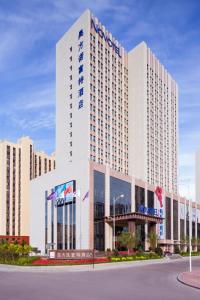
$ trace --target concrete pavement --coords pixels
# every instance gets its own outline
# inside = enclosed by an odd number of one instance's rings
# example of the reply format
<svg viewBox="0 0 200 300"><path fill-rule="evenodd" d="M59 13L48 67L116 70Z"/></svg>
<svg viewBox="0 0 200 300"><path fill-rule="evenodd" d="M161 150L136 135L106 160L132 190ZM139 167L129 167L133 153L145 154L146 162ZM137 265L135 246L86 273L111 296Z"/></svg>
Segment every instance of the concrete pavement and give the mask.
<svg viewBox="0 0 200 300"><path fill-rule="evenodd" d="M184 284L185 284L192 287L200 289L200 269L196 270L195 270L191 272L184 272L179 274L178 276L178 280Z"/></svg>

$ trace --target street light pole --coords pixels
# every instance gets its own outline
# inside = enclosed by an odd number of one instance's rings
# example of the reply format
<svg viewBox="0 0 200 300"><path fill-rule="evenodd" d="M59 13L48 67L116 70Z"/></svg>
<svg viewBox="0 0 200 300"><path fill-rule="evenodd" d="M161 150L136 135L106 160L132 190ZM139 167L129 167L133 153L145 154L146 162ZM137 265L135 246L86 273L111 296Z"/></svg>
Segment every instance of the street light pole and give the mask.
<svg viewBox="0 0 200 300"><path fill-rule="evenodd" d="M192 267L191 254L191 250L192 244L191 246L192 231L192 214L191 201L189 201L189 271L192 272Z"/></svg>
<svg viewBox="0 0 200 300"><path fill-rule="evenodd" d="M116 201L114 197L113 210L114 210L113 213L113 250L115 250L115 201Z"/></svg>
<svg viewBox="0 0 200 300"><path fill-rule="evenodd" d="M183 182L186 182L188 188L188 192L189 208L189 271L192 272L192 257L191 252L192 252L191 248L192 248L191 242L192 236L192 201L191 197L189 200L190 192L190 183L191 181L189 180L187 180ZM186 219L187 221L187 218Z"/></svg>
<svg viewBox="0 0 200 300"><path fill-rule="evenodd" d="M119 195L119 196L115 198L114 196L113 201L113 250L115 250L115 239L116 241L115 234L115 204L118 199L119 201L119 199L124 197L124 194L123 194Z"/></svg>

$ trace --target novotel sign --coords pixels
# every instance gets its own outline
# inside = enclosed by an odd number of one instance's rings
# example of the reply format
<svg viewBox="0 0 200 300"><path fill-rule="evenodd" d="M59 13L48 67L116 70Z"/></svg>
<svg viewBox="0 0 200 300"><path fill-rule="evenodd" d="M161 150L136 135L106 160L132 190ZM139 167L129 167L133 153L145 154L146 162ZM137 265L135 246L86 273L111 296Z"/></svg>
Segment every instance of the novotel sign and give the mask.
<svg viewBox="0 0 200 300"><path fill-rule="evenodd" d="M109 36L106 35L100 27L96 24L95 23L93 19L91 19L91 29L92 27L95 31L100 37L101 38L107 43L109 47L113 49L116 54L121 58L120 49L109 37Z"/></svg>

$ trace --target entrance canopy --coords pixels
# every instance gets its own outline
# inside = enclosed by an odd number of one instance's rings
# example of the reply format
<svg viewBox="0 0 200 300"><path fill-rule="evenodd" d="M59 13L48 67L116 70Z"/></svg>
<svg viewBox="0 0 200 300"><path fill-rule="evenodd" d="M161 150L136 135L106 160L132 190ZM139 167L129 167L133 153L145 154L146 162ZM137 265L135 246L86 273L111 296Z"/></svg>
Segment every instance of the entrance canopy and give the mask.
<svg viewBox="0 0 200 300"><path fill-rule="evenodd" d="M162 223L164 218L157 216L150 215L137 212L130 212L132 213L128 213L121 215L116 215L115 217L115 221L142 221L147 222ZM110 217L105 217L105 222L110 223L112 223L114 218L112 217L114 216L108 216Z"/></svg>

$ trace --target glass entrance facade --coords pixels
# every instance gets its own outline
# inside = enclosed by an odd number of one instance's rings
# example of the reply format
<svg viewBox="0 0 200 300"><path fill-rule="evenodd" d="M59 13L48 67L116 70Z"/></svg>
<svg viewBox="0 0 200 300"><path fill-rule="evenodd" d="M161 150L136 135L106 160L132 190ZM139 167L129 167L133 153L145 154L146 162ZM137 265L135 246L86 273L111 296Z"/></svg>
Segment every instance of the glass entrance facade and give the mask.
<svg viewBox="0 0 200 300"><path fill-rule="evenodd" d="M57 249L75 249L76 247L76 202L72 202L70 203L66 203L65 205L59 206L57 208Z"/></svg>
<svg viewBox="0 0 200 300"><path fill-rule="evenodd" d="M120 215L125 214L131 212L131 183L127 182L117 178L111 176L110 179L110 215L112 216L114 213L114 205L115 207L115 215Z"/></svg>
<svg viewBox="0 0 200 300"><path fill-rule="evenodd" d="M94 249L104 251L105 245L105 226L104 222L105 212L105 174L97 171L94 171Z"/></svg>

